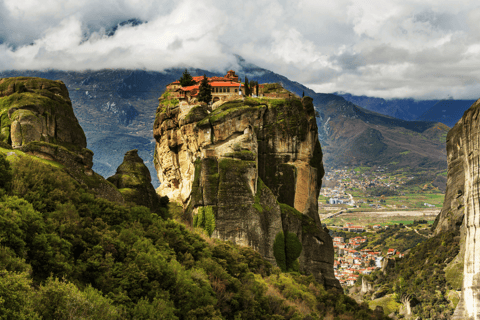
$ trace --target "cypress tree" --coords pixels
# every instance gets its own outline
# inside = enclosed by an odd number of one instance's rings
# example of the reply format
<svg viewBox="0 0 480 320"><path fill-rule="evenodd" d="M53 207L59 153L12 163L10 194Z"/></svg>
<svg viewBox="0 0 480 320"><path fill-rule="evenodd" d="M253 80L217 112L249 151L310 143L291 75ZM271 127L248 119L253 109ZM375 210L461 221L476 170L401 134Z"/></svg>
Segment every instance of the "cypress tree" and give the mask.
<svg viewBox="0 0 480 320"><path fill-rule="evenodd" d="M249 96L250 95L250 91L249 84L247 76L245 76L245 84L244 86L245 90L244 88L245 92L245 96Z"/></svg>
<svg viewBox="0 0 480 320"><path fill-rule="evenodd" d="M180 83L182 87L190 86L195 84L195 82L190 74L186 68L182 76L179 80Z"/></svg>
<svg viewBox="0 0 480 320"><path fill-rule="evenodd" d="M208 80L206 76L204 74L204 76L199 87L199 92L198 99L200 102L204 102L208 104L212 99L212 87L208 82Z"/></svg>
<svg viewBox="0 0 480 320"><path fill-rule="evenodd" d="M249 86L250 90L250 94L254 94L255 90L254 92L255 86L255 81L251 80L250 81Z"/></svg>

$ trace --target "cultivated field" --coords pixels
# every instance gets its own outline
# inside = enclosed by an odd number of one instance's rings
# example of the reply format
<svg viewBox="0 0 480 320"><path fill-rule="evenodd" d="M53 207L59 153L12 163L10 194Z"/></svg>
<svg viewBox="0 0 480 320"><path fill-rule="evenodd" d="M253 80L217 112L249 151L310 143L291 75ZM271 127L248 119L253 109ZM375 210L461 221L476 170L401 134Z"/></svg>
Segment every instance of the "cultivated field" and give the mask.
<svg viewBox="0 0 480 320"><path fill-rule="evenodd" d="M320 216L322 223L329 225L343 225L346 223L352 223L363 226L379 224L382 225L389 225L402 223L405 224L410 224L415 220L426 220L430 223L434 223L433 222L440 211L440 209L417 209L419 210L405 211L368 211L346 212L329 219L326 218L331 214L321 214Z"/></svg>

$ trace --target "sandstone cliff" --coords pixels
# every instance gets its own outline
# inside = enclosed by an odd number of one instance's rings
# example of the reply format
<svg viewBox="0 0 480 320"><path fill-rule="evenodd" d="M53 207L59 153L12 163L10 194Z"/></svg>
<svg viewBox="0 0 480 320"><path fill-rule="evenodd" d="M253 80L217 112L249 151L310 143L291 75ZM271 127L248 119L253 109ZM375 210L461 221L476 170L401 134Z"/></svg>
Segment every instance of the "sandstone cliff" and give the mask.
<svg viewBox="0 0 480 320"><path fill-rule="evenodd" d="M258 99L248 98L214 105L215 109L211 112L205 104L192 106L161 98L154 126L156 144L154 160L161 186L156 191L161 195L183 204L188 220L192 221L194 216L212 212L214 217L214 228L212 236L255 248L268 260L284 269L300 270L313 275L328 287L340 287L333 274L333 240L321 226L317 201L324 172L312 98L301 99Z"/></svg>
<svg viewBox="0 0 480 320"><path fill-rule="evenodd" d="M134 149L127 152L124 157L122 164L118 167L115 175L106 179L115 185L122 194L126 202L131 202L137 205L142 205L148 207L153 212L159 212L161 205L161 200L151 183L151 178L150 173L143 161L138 155L138 150Z"/></svg>
<svg viewBox="0 0 480 320"><path fill-rule="evenodd" d="M75 116L66 86L60 81L54 81L40 78L24 77L0 79L0 141L5 144L29 154L45 159L55 161L63 165L70 175L87 188L93 190L99 196L115 202L123 202L123 198L116 188L92 170L92 164L93 152L86 148L86 137Z"/></svg>
<svg viewBox="0 0 480 320"><path fill-rule="evenodd" d="M461 247L459 255L454 262L463 264L463 279L462 298L452 319L480 319L480 246L477 242L480 230L480 196L478 190L480 186L479 170L480 156L479 148L480 138L479 132L480 122L479 116L480 110L480 100L478 100L466 111L461 119L449 132L447 138L448 170L447 189L443 208L435 223L435 233L458 230L461 234Z"/></svg>

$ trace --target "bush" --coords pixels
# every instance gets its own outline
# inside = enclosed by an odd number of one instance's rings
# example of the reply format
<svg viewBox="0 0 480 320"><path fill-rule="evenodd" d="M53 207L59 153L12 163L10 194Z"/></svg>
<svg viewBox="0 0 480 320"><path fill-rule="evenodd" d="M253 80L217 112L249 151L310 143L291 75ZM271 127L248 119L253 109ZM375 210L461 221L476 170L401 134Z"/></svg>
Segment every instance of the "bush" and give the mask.
<svg viewBox="0 0 480 320"><path fill-rule="evenodd" d="M121 309L114 306L111 300L102 296L100 292L88 285L82 293L75 285L64 280L61 281L56 278L49 278L45 284L40 287L34 300L37 312L44 319L90 319L94 320L103 319L123 319L123 313Z"/></svg>
<svg viewBox="0 0 480 320"><path fill-rule="evenodd" d="M27 320L32 319L40 319L39 315L35 312L33 298L35 293L32 289L32 282L27 273L23 272L22 273L10 272L3 269L0 276L0 319L23 319Z"/></svg>

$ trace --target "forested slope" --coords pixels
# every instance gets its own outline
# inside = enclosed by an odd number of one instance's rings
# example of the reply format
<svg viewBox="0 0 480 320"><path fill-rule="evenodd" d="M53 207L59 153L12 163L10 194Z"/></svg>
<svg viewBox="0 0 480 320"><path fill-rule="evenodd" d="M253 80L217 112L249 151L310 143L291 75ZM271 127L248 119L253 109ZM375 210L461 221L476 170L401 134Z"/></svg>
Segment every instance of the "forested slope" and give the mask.
<svg viewBox="0 0 480 320"><path fill-rule="evenodd" d="M64 319L71 318L94 319L215 319L320 319L326 316L342 316L341 319L382 319L384 315L370 311L365 304L359 305L352 299L337 292L328 292L312 278L297 273L283 273L261 258L254 250L211 239L199 230L193 230L173 218L181 219L181 213L166 207L156 214L145 207L119 205L97 197L84 189L58 164L14 151L0 148L0 274L0 314L7 319Z"/></svg>

